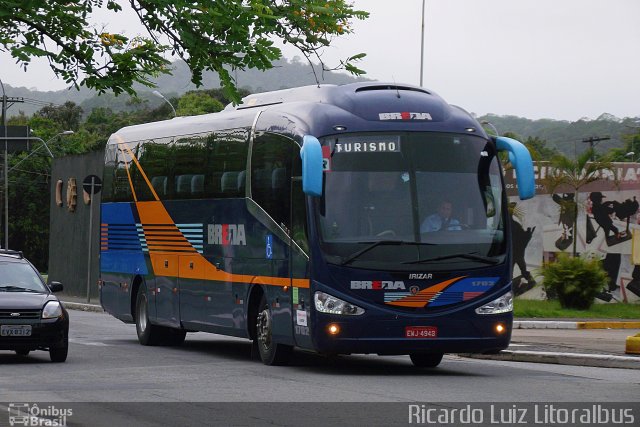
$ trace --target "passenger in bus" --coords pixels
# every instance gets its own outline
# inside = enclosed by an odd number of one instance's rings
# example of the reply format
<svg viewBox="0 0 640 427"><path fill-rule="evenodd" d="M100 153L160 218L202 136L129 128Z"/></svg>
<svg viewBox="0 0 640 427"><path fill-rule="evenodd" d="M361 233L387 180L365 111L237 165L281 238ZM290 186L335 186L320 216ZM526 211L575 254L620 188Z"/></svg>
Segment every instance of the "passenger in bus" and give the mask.
<svg viewBox="0 0 640 427"><path fill-rule="evenodd" d="M448 200L443 200L439 205L437 212L430 215L424 220L420 227L421 233L439 231L443 230L448 231L453 231L462 230L460 222L456 219L452 217L453 211L453 204Z"/></svg>

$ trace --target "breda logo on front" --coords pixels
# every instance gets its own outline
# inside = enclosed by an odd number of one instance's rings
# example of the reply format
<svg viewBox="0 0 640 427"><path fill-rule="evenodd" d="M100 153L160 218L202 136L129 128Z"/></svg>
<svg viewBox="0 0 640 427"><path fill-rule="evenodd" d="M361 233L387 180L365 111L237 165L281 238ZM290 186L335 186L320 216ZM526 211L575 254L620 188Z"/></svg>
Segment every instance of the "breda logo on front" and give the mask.
<svg viewBox="0 0 640 427"><path fill-rule="evenodd" d="M403 281L372 281L350 281L351 289L377 290L404 290L406 289L405 285Z"/></svg>
<svg viewBox="0 0 640 427"><path fill-rule="evenodd" d="M421 120L432 121L433 119L430 113L424 112L390 112L386 113L379 113L379 120Z"/></svg>
<svg viewBox="0 0 640 427"><path fill-rule="evenodd" d="M232 245L246 245L246 237L244 224L208 224L208 244L217 245L225 245L223 246Z"/></svg>

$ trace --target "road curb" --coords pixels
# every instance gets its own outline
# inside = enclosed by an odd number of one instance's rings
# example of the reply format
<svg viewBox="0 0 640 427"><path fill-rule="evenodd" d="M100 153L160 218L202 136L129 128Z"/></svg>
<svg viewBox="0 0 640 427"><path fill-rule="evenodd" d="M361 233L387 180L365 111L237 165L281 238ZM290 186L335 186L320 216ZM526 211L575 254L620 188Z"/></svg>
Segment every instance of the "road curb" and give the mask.
<svg viewBox="0 0 640 427"><path fill-rule="evenodd" d="M535 321L529 320L521 321L515 320L513 323L513 329L640 329L640 321L551 321L545 320Z"/></svg>
<svg viewBox="0 0 640 427"><path fill-rule="evenodd" d="M65 308L72 310L88 311L93 312L104 312L104 311L100 305L81 303L70 302L62 301L62 305L63 304Z"/></svg>
<svg viewBox="0 0 640 427"><path fill-rule="evenodd" d="M461 354L459 356L477 359L509 361L540 363L581 366L632 369L640 369L640 358L634 357L595 354L565 353L534 351L521 351L503 350L496 354Z"/></svg>

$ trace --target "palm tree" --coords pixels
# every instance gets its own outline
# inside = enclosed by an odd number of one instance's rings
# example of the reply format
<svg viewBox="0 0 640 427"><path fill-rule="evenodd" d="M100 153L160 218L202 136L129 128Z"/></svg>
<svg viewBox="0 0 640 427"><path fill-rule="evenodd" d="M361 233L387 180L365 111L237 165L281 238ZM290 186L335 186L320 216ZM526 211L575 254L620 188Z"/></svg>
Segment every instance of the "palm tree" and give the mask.
<svg viewBox="0 0 640 427"><path fill-rule="evenodd" d="M573 160L561 154L555 155L550 162L551 170L542 181L549 193L553 193L559 188L572 190L573 194L573 198L569 198L562 201L561 208L573 221L573 257L577 257L577 232L576 234L578 211L578 193L581 188L595 181L602 179L602 173L608 171L612 173L614 177L614 183L617 185L616 171L611 161L606 158L600 160L590 161L594 154L593 149L588 149Z"/></svg>

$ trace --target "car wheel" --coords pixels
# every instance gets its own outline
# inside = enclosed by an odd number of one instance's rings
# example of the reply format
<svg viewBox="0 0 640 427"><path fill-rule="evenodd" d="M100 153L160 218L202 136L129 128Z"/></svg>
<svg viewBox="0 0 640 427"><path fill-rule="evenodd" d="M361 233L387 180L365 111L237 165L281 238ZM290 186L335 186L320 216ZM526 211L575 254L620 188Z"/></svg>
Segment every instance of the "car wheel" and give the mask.
<svg viewBox="0 0 640 427"><path fill-rule="evenodd" d="M256 340L259 354L262 361L265 365L287 365L293 350L292 346L275 343L273 340L273 324L271 311L265 296L263 295L259 306L259 310L257 320Z"/></svg>
<svg viewBox="0 0 640 427"><path fill-rule="evenodd" d="M15 353L20 356L28 356L30 352L30 350L26 349L18 349L20 350L15 350Z"/></svg>
<svg viewBox="0 0 640 427"><path fill-rule="evenodd" d="M68 333L65 333L62 343L58 345L50 347L49 352L51 361L55 363L61 363L66 361L68 353Z"/></svg>
<svg viewBox="0 0 640 427"><path fill-rule="evenodd" d="M143 345L148 346L161 344L163 338L163 328L159 326L150 324L148 313L148 301L146 287L141 287L137 295L136 302L136 329L139 342Z"/></svg>
<svg viewBox="0 0 640 427"><path fill-rule="evenodd" d="M443 356L443 353L414 353L409 355L415 367L433 368L438 366L442 360Z"/></svg>

